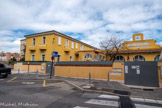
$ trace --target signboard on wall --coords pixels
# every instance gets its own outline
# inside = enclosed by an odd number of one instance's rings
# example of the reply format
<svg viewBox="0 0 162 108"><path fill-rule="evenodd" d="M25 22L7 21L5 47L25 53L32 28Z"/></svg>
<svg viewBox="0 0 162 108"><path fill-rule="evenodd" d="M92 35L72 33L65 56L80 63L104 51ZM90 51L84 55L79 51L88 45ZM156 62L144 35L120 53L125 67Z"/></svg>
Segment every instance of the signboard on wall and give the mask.
<svg viewBox="0 0 162 108"><path fill-rule="evenodd" d="M140 74L140 70L138 68L136 71L137 74Z"/></svg>
<svg viewBox="0 0 162 108"><path fill-rule="evenodd" d="M138 66L132 66L132 69L140 69L140 66L136 65Z"/></svg>
<svg viewBox="0 0 162 108"><path fill-rule="evenodd" d="M128 66L125 66L125 73L128 73Z"/></svg>
<svg viewBox="0 0 162 108"><path fill-rule="evenodd" d="M44 66L41 66L41 70L44 70Z"/></svg>

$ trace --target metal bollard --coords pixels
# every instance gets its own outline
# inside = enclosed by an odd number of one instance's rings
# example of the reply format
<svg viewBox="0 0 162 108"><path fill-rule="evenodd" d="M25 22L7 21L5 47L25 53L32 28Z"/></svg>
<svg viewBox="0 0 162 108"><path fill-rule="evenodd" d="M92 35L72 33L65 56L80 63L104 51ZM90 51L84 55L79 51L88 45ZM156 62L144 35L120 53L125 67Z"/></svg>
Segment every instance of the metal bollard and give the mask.
<svg viewBox="0 0 162 108"><path fill-rule="evenodd" d="M36 79L38 79L38 70L37 68L36 75Z"/></svg>
<svg viewBox="0 0 162 108"><path fill-rule="evenodd" d="M107 77L108 78L107 81L108 84L110 80L109 79L109 71Z"/></svg>
<svg viewBox="0 0 162 108"><path fill-rule="evenodd" d="M19 71L20 71L18 68L18 73L19 75Z"/></svg>
<svg viewBox="0 0 162 108"><path fill-rule="evenodd" d="M29 74L29 63L28 65L28 76Z"/></svg>
<svg viewBox="0 0 162 108"><path fill-rule="evenodd" d="M89 71L89 84L91 87L91 73Z"/></svg>

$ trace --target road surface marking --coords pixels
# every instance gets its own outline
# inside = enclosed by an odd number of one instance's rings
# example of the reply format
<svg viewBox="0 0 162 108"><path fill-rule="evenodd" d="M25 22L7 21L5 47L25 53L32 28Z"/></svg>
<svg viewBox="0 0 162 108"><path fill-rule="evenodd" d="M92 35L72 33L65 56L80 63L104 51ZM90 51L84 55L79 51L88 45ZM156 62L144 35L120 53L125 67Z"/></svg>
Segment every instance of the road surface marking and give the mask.
<svg viewBox="0 0 162 108"><path fill-rule="evenodd" d="M162 107L152 106L139 104L135 104L135 107L138 108L160 108Z"/></svg>
<svg viewBox="0 0 162 108"><path fill-rule="evenodd" d="M93 99L91 99L85 102L85 103L98 105L102 105L109 106L118 107L118 102L117 101L113 101L101 100Z"/></svg>
<svg viewBox="0 0 162 108"><path fill-rule="evenodd" d="M119 99L119 96L107 95L101 95L97 97L103 98L112 99Z"/></svg>
<svg viewBox="0 0 162 108"><path fill-rule="evenodd" d="M162 100L156 100L158 104L162 104Z"/></svg>
<svg viewBox="0 0 162 108"><path fill-rule="evenodd" d="M14 82L35 82L44 81L42 80L20 80L16 81L11 81Z"/></svg>
<svg viewBox="0 0 162 108"><path fill-rule="evenodd" d="M76 106L72 108L90 108L88 107L84 107L80 106Z"/></svg>
<svg viewBox="0 0 162 108"><path fill-rule="evenodd" d="M63 83L65 82L57 82L59 83L54 83L46 85L45 87L47 87L52 86L58 84Z"/></svg>
<svg viewBox="0 0 162 108"><path fill-rule="evenodd" d="M151 99L145 99L145 102L150 103L159 103L155 100Z"/></svg>
<svg viewBox="0 0 162 108"><path fill-rule="evenodd" d="M6 81L9 82L10 82L18 78L16 77L12 78L13 79Z"/></svg>
<svg viewBox="0 0 162 108"><path fill-rule="evenodd" d="M136 102L140 102L151 103L162 104L162 100L149 99L139 98L132 98L131 96L131 100Z"/></svg>
<svg viewBox="0 0 162 108"><path fill-rule="evenodd" d="M131 100L133 101L140 102L145 102L144 98L132 98L131 96Z"/></svg>
<svg viewBox="0 0 162 108"><path fill-rule="evenodd" d="M31 84L35 84L35 82L22 82L22 84L29 84L30 85Z"/></svg>

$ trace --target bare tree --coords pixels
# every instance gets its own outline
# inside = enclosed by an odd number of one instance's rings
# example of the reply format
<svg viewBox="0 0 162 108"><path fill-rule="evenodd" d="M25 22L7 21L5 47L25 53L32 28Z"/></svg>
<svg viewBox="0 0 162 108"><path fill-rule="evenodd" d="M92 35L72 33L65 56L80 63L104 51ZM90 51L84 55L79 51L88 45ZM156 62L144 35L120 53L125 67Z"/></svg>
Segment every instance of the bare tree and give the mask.
<svg viewBox="0 0 162 108"><path fill-rule="evenodd" d="M113 36L109 37L106 37L104 40L100 41L99 46L100 44L101 49L105 50L106 56L107 54L110 58L110 61L114 61L117 54L118 54L119 50L122 46L122 41L119 37Z"/></svg>

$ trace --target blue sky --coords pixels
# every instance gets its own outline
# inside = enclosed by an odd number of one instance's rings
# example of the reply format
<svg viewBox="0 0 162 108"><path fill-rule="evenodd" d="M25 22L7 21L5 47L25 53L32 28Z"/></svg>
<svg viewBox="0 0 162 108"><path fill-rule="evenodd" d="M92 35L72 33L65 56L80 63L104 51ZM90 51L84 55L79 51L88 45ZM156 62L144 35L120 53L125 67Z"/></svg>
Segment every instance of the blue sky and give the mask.
<svg viewBox="0 0 162 108"><path fill-rule="evenodd" d="M68 35L74 38L87 43L96 47L99 47L99 42L108 36L116 36L126 41L132 39L132 33L144 33L144 39L156 39L158 44L162 44L162 0L0 0L0 51L9 52L19 52L20 40L24 38L24 35L51 30L55 30Z"/></svg>

